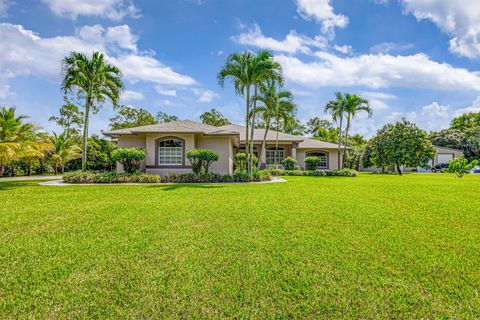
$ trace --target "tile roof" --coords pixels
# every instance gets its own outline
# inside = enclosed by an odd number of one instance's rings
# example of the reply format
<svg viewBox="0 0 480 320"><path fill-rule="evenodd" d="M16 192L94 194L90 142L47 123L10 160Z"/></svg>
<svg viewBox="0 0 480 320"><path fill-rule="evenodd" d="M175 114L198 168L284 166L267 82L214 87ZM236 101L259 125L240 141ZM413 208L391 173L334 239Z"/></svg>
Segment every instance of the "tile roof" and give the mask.
<svg viewBox="0 0 480 320"><path fill-rule="evenodd" d="M304 140L300 143L299 144L298 148L306 148L304 149L311 148L328 149L332 149L332 148L336 149L338 148L338 144L331 143L318 140L314 139L304 138Z"/></svg>
<svg viewBox="0 0 480 320"><path fill-rule="evenodd" d="M237 131L240 135L240 140L245 140L245 126L233 124L223 126L218 127L226 130ZM299 136L297 136L281 132L278 132L278 141L292 141L299 142L304 140L306 138ZM264 136L265 132L265 129L254 129L254 141L263 141ZM267 134L267 141L275 141L276 137L277 131L273 130L269 130Z"/></svg>

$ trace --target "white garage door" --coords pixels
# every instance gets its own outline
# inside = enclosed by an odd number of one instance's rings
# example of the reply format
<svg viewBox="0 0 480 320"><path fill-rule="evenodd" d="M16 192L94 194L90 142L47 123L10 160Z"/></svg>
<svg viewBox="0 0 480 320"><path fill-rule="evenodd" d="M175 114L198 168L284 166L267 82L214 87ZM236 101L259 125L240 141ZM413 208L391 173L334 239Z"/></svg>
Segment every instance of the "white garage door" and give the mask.
<svg viewBox="0 0 480 320"><path fill-rule="evenodd" d="M448 164L449 161L453 158L453 154L445 153L439 153L438 156L438 164L442 164L443 163Z"/></svg>

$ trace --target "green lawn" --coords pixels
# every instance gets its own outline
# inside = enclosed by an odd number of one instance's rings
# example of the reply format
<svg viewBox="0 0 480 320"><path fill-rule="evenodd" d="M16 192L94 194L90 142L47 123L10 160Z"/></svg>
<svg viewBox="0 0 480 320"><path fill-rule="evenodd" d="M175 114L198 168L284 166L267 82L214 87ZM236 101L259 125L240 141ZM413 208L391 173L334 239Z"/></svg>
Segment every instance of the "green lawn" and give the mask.
<svg viewBox="0 0 480 320"><path fill-rule="evenodd" d="M288 183L244 185L96 186L55 187L40 186L35 182L0 182L0 318L181 318L480 318L480 176L468 176L460 180L451 175L412 174L403 176L363 174L356 178L288 177Z"/></svg>

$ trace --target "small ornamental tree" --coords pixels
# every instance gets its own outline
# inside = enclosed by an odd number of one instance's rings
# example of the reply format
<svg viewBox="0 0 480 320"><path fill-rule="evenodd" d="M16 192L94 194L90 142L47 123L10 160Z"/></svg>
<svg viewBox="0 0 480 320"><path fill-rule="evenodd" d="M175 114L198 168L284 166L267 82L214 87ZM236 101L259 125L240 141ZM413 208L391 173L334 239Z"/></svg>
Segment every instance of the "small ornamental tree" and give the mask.
<svg viewBox="0 0 480 320"><path fill-rule="evenodd" d="M122 164L125 172L131 174L138 172L140 163L140 161L144 159L146 155L145 151L137 148L121 148L112 151L111 156L112 160L116 161Z"/></svg>
<svg viewBox="0 0 480 320"><path fill-rule="evenodd" d="M451 173L455 173L458 178L462 178L465 174L471 173L470 172L474 167L478 165L478 161L476 160L472 160L469 164L467 159L465 159L463 155L462 155L458 157L450 160L448 166L445 171Z"/></svg>
<svg viewBox="0 0 480 320"><path fill-rule="evenodd" d="M235 171L237 172L246 171L247 169L247 154L242 152L238 153L237 153L235 157ZM254 154L253 157L253 164L255 167L258 162L258 159Z"/></svg>
<svg viewBox="0 0 480 320"><path fill-rule="evenodd" d="M282 165L284 166L285 170L294 170L298 169L297 161L293 158L292 157L288 157L282 160Z"/></svg>
<svg viewBox="0 0 480 320"><path fill-rule="evenodd" d="M209 172L209 168L211 164L219 159L219 155L211 150L205 149L193 149L188 151L186 155L192 165L192 170L195 175L203 175Z"/></svg>
<svg viewBox="0 0 480 320"><path fill-rule="evenodd" d="M309 156L304 159L305 164L305 169L310 171L312 170L316 170L321 164L321 159L320 157L313 156Z"/></svg>

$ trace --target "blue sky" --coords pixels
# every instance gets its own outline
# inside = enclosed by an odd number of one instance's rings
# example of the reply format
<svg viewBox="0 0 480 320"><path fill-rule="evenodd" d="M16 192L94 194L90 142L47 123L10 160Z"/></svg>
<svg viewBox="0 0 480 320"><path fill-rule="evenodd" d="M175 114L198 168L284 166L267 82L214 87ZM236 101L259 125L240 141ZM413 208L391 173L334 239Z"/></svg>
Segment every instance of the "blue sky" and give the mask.
<svg viewBox="0 0 480 320"><path fill-rule="evenodd" d="M0 105L12 105L48 130L59 130L47 120L63 104L60 89L60 60L72 50L90 53L95 49L105 52L109 60L123 70L126 87L121 103L149 109L152 113L163 111L187 119L197 119L202 112L214 106L234 122L241 123L243 116L243 99L234 95L230 84L220 89L215 76L231 51L270 49L283 67L287 89L294 92L299 109L298 116L303 122L315 116L329 119L323 112L323 106L337 91L358 93L369 99L374 110L372 119L362 115L355 122L354 131L369 136L385 123L406 116L428 131L445 128L453 117L468 111L480 111L480 1L472 0L265 0L260 1L188 0L137 1L123 0L0 0ZM114 113L111 105L106 105L92 120L92 132L108 129L108 120Z"/></svg>

